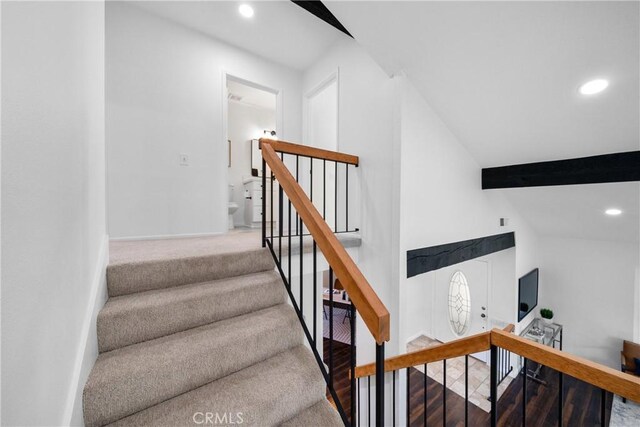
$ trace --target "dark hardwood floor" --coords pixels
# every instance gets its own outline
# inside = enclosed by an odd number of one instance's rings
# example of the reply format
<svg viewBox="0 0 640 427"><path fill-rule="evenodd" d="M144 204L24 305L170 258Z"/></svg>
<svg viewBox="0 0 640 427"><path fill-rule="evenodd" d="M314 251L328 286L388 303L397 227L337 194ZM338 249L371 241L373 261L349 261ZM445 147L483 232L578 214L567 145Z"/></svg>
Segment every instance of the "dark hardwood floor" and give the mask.
<svg viewBox="0 0 640 427"><path fill-rule="evenodd" d="M580 380L564 375L563 426L600 426L601 400L601 390ZM546 385L527 379L527 411L526 426L557 426L559 411L559 372L543 366L540 378L547 382ZM522 398L523 378L520 374L509 386L498 403L499 424L503 426L522 425ZM613 398L612 393L606 393L605 408L605 426L609 421Z"/></svg>
<svg viewBox="0 0 640 427"><path fill-rule="evenodd" d="M576 379L564 375L564 386L563 426L574 427L600 426L601 393L599 389ZM527 379L527 411L526 426L550 427L558 425L558 413L559 377L558 372L546 367L541 370L541 379L548 382L544 385ZM350 415L351 404L349 374L350 346L334 341L333 345L334 363L334 387L347 415ZM510 427L522 425L522 377L520 374L509 386L498 402L498 425ZM410 371L410 426L424 426L424 374L413 367ZM427 396L426 425L431 426L443 426L443 386L427 376ZM464 426L465 414L465 399L449 389L446 394L446 426ZM469 402L469 426L490 426L490 414ZM606 393L606 424L608 425L612 403L612 394ZM324 354L325 364L329 361L328 339L325 339ZM403 370L395 374L407 376ZM406 395L406 390L400 392Z"/></svg>
<svg viewBox="0 0 640 427"><path fill-rule="evenodd" d="M409 384L410 388L410 426L439 425L443 425L443 416L444 412L443 397L443 386L431 378L427 376L426 393L427 397L426 414L426 425L425 422L425 406L424 401L425 379L425 375L416 369L412 368L410 372ZM465 399L451 390L447 390L446 397L446 426L465 426ZM489 414L473 404L469 403L468 407L469 423L470 426L478 426L489 425L490 421ZM406 371L402 370L399 375L406 375Z"/></svg>
<svg viewBox="0 0 640 427"><path fill-rule="evenodd" d="M333 378L335 391L343 407L348 418L350 419L351 409L351 402L349 370L351 354L349 345L333 340L333 360L334 374ZM324 343L323 360L329 367L329 339L324 338ZM332 400L327 387L327 397L331 402Z"/></svg>

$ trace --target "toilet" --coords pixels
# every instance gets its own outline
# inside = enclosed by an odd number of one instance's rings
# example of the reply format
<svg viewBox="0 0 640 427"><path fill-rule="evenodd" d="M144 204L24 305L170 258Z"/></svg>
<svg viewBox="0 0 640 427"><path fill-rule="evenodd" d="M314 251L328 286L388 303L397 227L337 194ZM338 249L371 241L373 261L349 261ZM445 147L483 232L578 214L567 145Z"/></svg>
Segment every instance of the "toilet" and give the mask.
<svg viewBox="0 0 640 427"><path fill-rule="evenodd" d="M234 225L233 214L237 211L238 207L239 207L237 203L233 202L233 196L234 186L231 184L229 184L228 195L229 193L228 208L228 229L230 230L234 229Z"/></svg>

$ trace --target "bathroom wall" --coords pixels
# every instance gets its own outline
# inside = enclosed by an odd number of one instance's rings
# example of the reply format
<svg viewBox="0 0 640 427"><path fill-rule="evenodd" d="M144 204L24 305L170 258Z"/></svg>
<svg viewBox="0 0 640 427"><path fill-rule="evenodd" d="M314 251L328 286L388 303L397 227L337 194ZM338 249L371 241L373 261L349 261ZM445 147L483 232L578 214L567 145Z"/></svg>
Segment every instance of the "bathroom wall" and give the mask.
<svg viewBox="0 0 640 427"><path fill-rule="evenodd" d="M282 126L277 129L282 139L301 141L301 89L302 73L266 60L185 27L150 14L124 2L106 2L106 129L108 165L108 216L110 237L157 236L219 233L227 231L228 211L228 170L227 137L224 131L223 108L227 101L224 97L223 72L282 92ZM180 165L180 153L189 155L189 166Z"/></svg>
<svg viewBox="0 0 640 427"><path fill-rule="evenodd" d="M262 137L263 131L276 128L276 111L230 101L228 109L228 137L231 142L231 165L228 169L229 183L234 185L233 201L240 206L234 215L234 225L239 226L246 225L244 217L244 196L243 179L251 176L251 139Z"/></svg>

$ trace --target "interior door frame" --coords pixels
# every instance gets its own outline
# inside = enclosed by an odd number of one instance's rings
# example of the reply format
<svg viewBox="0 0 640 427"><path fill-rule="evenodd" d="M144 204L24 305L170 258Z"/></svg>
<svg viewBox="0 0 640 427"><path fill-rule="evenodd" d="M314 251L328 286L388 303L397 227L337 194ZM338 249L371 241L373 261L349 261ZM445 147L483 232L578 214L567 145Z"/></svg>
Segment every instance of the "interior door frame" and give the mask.
<svg viewBox="0 0 640 427"><path fill-rule="evenodd" d="M278 137L281 137L284 131L283 98L283 89L272 87L262 82L258 82L242 76L237 73L231 72L227 70L222 70L222 74L221 81L222 85L221 89L222 97L222 132L221 139L224 143L224 150L227 152L225 158L229 158L228 129L228 105L229 105L227 84L229 80L234 81L253 88L272 93L276 96L276 133ZM228 210L226 201L229 197L227 184L226 198L221 205L224 210ZM226 181L228 185L228 177Z"/></svg>

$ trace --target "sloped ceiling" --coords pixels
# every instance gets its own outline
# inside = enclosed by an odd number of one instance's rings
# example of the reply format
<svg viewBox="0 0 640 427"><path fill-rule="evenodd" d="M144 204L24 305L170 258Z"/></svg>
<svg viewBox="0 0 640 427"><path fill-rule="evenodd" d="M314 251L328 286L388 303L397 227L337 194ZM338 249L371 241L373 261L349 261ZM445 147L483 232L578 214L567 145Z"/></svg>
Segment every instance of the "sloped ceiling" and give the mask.
<svg viewBox="0 0 640 427"><path fill-rule="evenodd" d="M325 3L332 12L390 75L402 70L482 167L486 167L579 157L640 149L640 29L640 2L396 2L331 2ZM639 232L640 183L612 184L501 190L540 235L638 242ZM579 95L578 86L594 78L607 78L611 84L606 91L592 97ZM604 216L604 209L620 206L624 214L615 218Z"/></svg>
<svg viewBox="0 0 640 427"><path fill-rule="evenodd" d="M242 2L232 1L157 1L129 2L139 8L198 31L278 63L301 71L314 63L327 49L341 37L349 37L342 33L290 1L257 1L249 2L255 11L254 16L249 19L240 16L237 9Z"/></svg>
<svg viewBox="0 0 640 427"><path fill-rule="evenodd" d="M404 2L386 1L382 2L327 2L327 6L388 73L403 71L482 167L576 157L639 149L640 114L639 103L639 65L640 59L639 2ZM579 94L577 90L582 83L596 77L606 77L611 83L608 90L591 98Z"/></svg>

